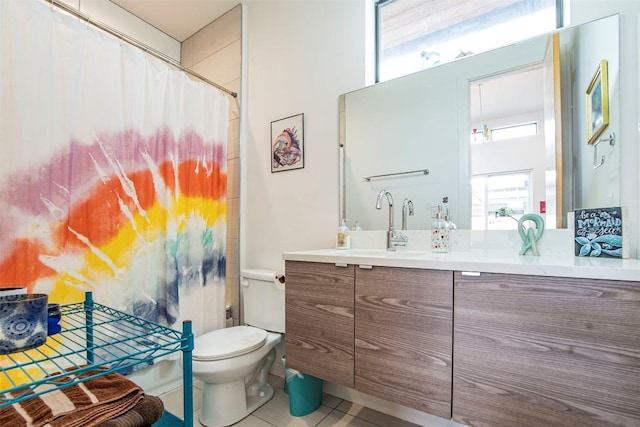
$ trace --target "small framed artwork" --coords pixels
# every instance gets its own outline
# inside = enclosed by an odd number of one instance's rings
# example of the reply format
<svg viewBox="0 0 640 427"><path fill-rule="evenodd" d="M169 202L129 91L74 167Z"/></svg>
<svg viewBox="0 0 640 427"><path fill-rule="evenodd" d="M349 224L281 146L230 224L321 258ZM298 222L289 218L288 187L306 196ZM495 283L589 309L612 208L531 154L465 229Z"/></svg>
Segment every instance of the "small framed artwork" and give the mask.
<svg viewBox="0 0 640 427"><path fill-rule="evenodd" d="M271 122L271 173L304 168L304 113L288 117Z"/></svg>
<svg viewBox="0 0 640 427"><path fill-rule="evenodd" d="M587 138L588 144L593 144L608 125L609 123L608 76L608 64L607 60L602 60L599 65L586 91Z"/></svg>

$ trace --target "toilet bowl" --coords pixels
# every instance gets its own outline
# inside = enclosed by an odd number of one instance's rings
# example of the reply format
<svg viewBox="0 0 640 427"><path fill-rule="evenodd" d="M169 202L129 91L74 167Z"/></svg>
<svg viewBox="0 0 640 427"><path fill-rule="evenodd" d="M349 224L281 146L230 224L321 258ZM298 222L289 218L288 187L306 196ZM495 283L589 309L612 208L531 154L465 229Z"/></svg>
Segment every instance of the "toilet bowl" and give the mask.
<svg viewBox="0 0 640 427"><path fill-rule="evenodd" d="M273 397L274 392L268 381L269 372L276 358L276 345L281 342L284 329L284 286L274 284L274 270L243 270L241 299L246 312L244 318L248 325L221 329L210 332L196 338L192 355L193 378L203 381L202 404L199 419L203 425L211 427L221 427L236 423L250 414ZM259 306L265 308L253 309L249 314L249 308Z"/></svg>
<svg viewBox="0 0 640 427"><path fill-rule="evenodd" d="M238 326L214 331L197 338L194 343L193 360L193 377L203 382L202 397L202 405L199 417L201 424L212 427L227 426L241 420L270 399L274 392L268 381L269 372L276 358L275 346L281 341L281 335L277 333L269 333L261 329L248 326Z"/></svg>

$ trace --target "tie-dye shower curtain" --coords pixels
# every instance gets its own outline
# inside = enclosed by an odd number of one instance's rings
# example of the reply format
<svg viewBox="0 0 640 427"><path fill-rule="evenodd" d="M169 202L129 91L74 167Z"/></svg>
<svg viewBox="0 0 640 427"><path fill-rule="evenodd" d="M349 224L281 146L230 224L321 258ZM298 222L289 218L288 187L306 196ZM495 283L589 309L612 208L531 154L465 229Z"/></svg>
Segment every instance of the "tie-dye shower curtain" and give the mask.
<svg viewBox="0 0 640 427"><path fill-rule="evenodd" d="M30 292L49 293L49 301L64 304L83 300L85 291L93 291L95 301L177 328L182 319L192 319L195 334L223 327L224 313L226 218L226 141L229 101L219 90L189 79L185 74L131 46L38 0L0 0L0 287L26 286Z"/></svg>

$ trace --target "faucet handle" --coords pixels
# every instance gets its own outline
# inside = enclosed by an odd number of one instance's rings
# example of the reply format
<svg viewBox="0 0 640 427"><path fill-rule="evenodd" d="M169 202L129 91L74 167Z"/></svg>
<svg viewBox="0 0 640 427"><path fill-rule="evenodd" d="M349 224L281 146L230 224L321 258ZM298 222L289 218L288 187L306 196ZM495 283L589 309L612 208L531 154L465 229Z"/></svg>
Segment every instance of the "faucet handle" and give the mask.
<svg viewBox="0 0 640 427"><path fill-rule="evenodd" d="M408 210L408 214L411 216L415 215L414 214L414 208L412 200L408 198L405 198L403 201L403 212L406 208Z"/></svg>

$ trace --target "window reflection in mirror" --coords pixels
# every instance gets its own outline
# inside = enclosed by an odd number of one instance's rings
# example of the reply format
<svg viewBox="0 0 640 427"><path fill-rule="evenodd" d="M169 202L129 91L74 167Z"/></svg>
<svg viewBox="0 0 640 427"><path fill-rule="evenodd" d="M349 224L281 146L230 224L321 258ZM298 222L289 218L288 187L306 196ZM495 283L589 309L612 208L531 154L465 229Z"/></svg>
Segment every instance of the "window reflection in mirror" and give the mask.
<svg viewBox="0 0 640 427"><path fill-rule="evenodd" d="M532 170L512 173L474 175L471 180L472 191L472 230L517 230L517 221L525 214L531 211L533 193L530 185Z"/></svg>
<svg viewBox="0 0 640 427"><path fill-rule="evenodd" d="M545 152L545 130L544 126L545 108L553 108L553 101L545 103L543 81L543 69L541 65L470 83L470 121L472 138L471 151L472 203L472 229L479 230L517 229L517 219L528 213L546 214L546 199L556 197L554 186L547 195L545 179L547 173L555 174L555 164L546 165ZM555 146L549 148L555 153Z"/></svg>

